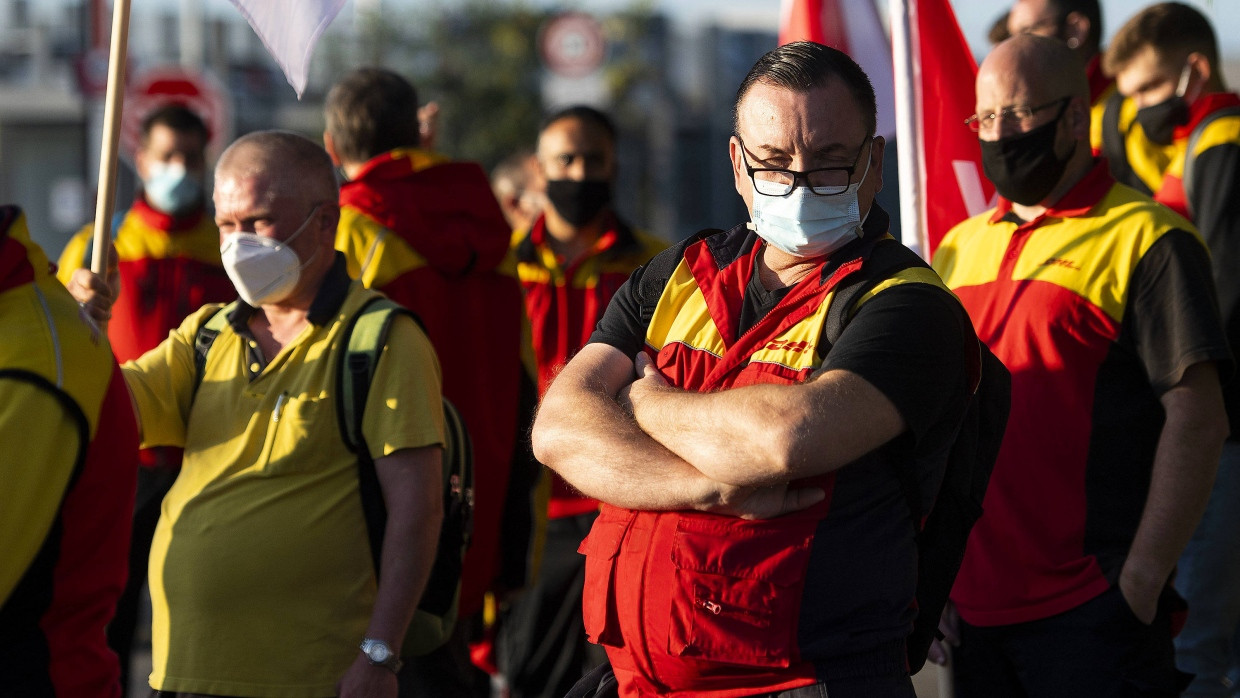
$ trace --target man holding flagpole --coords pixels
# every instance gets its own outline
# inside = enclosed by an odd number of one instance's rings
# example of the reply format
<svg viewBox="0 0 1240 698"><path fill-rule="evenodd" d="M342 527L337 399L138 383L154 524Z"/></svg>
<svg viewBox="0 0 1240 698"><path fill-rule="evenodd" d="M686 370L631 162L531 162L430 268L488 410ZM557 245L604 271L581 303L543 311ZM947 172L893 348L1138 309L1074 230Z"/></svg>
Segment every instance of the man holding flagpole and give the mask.
<svg viewBox="0 0 1240 698"><path fill-rule="evenodd" d="M193 314L158 347L121 367L138 416L144 444L184 447L183 467L164 503L149 559L153 614L153 669L150 681L158 696L221 696L233 698L312 698L374 696L396 698L402 640L431 571L442 517L441 454L443 413L438 364L426 336L409 317L395 317L377 364L361 422L386 510L386 524L375 562L359 492L359 459L344 443L336 413L336 375L346 327L376 293L349 279L344 258L333 250L339 214L334 166L322 148L299 135L271 130L247 135L228 148L217 165L214 192L223 263L242 300L222 308L212 304ZM108 314L115 292L88 271L78 270L69 285L77 299L102 319Z"/></svg>

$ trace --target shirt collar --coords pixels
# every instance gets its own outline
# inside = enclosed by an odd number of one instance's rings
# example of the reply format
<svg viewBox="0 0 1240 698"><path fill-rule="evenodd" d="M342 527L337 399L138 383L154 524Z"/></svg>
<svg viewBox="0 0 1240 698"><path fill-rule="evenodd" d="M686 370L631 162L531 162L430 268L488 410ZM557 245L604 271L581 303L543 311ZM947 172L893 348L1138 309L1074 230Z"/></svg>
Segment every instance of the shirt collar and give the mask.
<svg viewBox="0 0 1240 698"><path fill-rule="evenodd" d="M1094 207L1110 190L1115 183L1104 158L1095 158L1091 168L1072 188L1035 220L1039 220L1048 216L1066 218L1082 216ZM1012 210L1012 202L1000 196L999 203L990 219L991 224L1001 222Z"/></svg>

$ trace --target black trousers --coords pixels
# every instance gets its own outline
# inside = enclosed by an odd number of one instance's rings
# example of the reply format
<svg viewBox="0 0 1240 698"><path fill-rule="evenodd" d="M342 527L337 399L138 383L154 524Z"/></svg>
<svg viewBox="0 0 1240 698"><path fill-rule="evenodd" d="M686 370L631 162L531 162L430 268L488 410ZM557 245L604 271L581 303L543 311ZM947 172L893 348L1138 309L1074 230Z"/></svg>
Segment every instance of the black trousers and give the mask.
<svg viewBox="0 0 1240 698"><path fill-rule="evenodd" d="M606 661L605 651L586 640L582 614L582 601L586 559L576 551L591 528L597 511L581 515L549 520L543 557L536 584L521 595L502 618L497 635L497 651L498 667L507 680L511 698L561 698L594 666Z"/></svg>
<svg viewBox="0 0 1240 698"><path fill-rule="evenodd" d="M130 683L130 666L136 628L143 595L143 590L147 577L149 554L155 529L159 519L162 501L179 473L179 467L157 468L139 467L130 546L127 581L117 604L116 614L107 629L107 641L110 648L117 654L120 663L122 695L127 695ZM144 685L146 677L139 677Z"/></svg>
<svg viewBox="0 0 1240 698"><path fill-rule="evenodd" d="M1076 608L1048 618L1008 626L980 627L962 622L960 647L953 652L956 698L989 698L996 695L1017 698L1156 698L1178 696L1190 678L1175 668L1170 616L1178 600L1170 589L1164 593L1154 622L1147 627L1132 612L1117 586Z"/></svg>

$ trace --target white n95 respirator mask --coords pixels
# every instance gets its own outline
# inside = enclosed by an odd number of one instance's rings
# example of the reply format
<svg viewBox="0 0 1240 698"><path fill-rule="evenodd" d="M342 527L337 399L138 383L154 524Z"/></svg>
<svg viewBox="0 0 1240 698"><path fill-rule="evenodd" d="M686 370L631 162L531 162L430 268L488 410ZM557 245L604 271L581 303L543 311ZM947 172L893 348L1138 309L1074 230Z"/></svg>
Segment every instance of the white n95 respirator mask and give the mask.
<svg viewBox="0 0 1240 698"><path fill-rule="evenodd" d="M225 270L242 300L252 306L277 303L287 298L297 286L301 271L317 257L318 250L303 264L289 244L301 234L319 210L317 206L293 235L283 241L246 232L234 232L226 235L221 245L221 259Z"/></svg>

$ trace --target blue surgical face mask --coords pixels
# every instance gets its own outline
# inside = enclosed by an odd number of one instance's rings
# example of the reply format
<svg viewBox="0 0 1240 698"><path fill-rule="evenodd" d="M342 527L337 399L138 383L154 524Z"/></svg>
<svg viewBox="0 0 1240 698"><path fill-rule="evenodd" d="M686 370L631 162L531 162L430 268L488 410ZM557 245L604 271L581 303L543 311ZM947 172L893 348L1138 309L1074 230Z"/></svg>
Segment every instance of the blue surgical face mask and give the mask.
<svg viewBox="0 0 1240 698"><path fill-rule="evenodd" d="M845 191L834 195L820 195L813 193L808 186L797 186L786 196L771 196L753 189L753 207L751 228L769 245L796 257L811 258L826 255L861 237L862 218L859 211L858 190L868 173L870 158L866 157L866 168L860 180L849 185Z"/></svg>
<svg viewBox="0 0 1240 698"><path fill-rule="evenodd" d="M148 164L148 177L143 180L143 189L147 202L156 209L170 215L177 215L188 211L201 203L203 194L203 187L198 176L187 171L182 163L166 163L156 161Z"/></svg>

